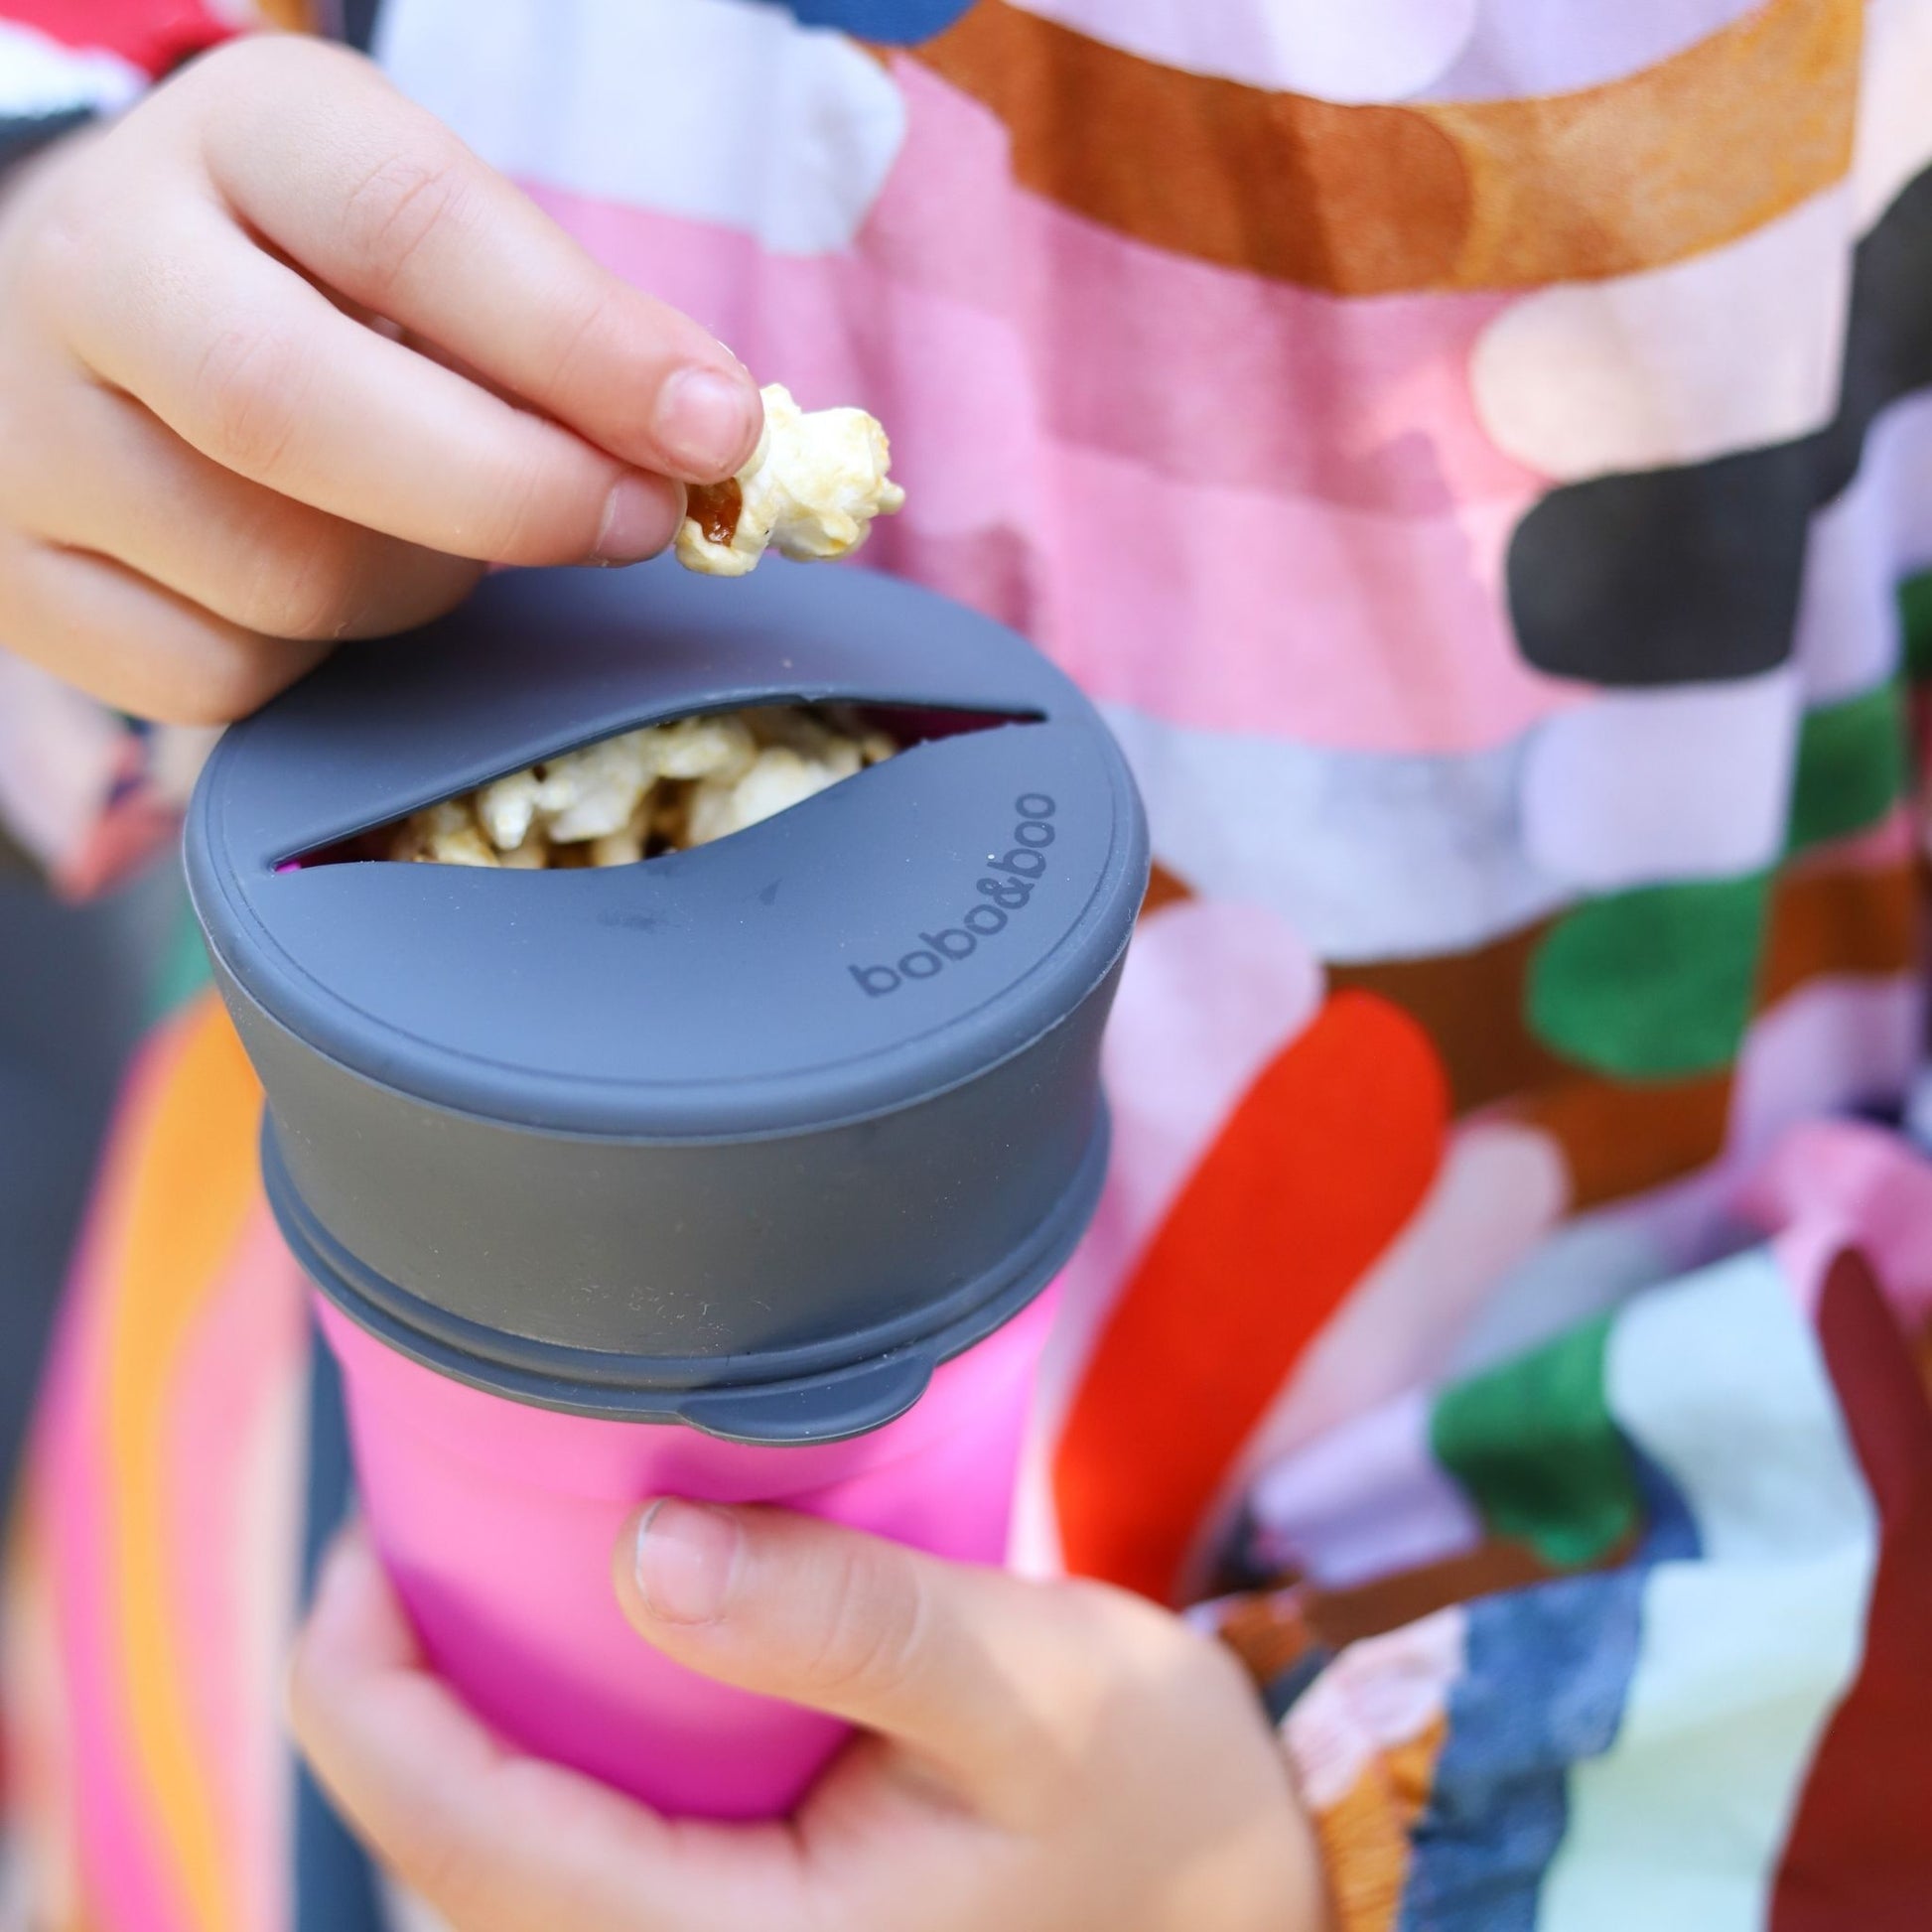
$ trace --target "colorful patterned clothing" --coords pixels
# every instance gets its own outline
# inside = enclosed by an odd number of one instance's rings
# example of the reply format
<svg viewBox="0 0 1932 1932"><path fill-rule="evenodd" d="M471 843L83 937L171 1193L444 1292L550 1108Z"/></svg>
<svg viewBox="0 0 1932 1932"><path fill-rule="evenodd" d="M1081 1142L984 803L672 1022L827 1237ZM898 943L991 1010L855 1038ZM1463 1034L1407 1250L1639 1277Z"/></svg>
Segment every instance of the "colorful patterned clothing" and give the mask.
<svg viewBox="0 0 1932 1932"><path fill-rule="evenodd" d="M689 310L806 403L863 402L889 425L910 501L867 554L1027 630L1103 703L1146 790L1160 865L1107 1047L1118 1151L1102 1213L1071 1274L1031 1456L1021 1552L1196 1607L1253 1664L1317 1816L1348 1932L1920 1926L1932 1882L1932 1420L1917 1363L1932 1311L1932 1175L1892 1133L1921 1059L1923 863L1909 803L1932 601L1932 0L386 0L371 31L389 71L620 272ZM296 1599L309 1355L297 1284L252 1181L253 1087L223 1023L204 1004L161 1035L135 1076L53 1372L21 1544L16 1779L52 1923L125 1932L295 1924L290 1847L307 1843L267 1690ZM0 129L112 106L225 24L195 0L0 0Z"/></svg>

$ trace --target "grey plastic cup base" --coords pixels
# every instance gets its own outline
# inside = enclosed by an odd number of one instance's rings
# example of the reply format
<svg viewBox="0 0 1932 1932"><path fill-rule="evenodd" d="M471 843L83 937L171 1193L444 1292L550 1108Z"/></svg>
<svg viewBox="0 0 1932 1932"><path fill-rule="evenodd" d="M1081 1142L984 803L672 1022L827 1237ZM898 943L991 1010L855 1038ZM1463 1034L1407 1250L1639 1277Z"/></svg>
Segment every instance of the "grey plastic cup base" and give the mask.
<svg viewBox="0 0 1932 1932"><path fill-rule="evenodd" d="M268 1201L292 1254L321 1293L352 1320L387 1345L436 1373L521 1404L606 1420L685 1426L725 1441L760 1446L833 1443L870 1433L906 1413L919 1401L937 1367L987 1337L1030 1306L1059 1274L1085 1233L1104 1184L1110 1142L1109 1118L1103 1106L1079 1171L1053 1213L996 1280L973 1283L936 1308L937 1326L864 1355L864 1336L845 1340L843 1363L812 1370L813 1351L782 1349L699 1362L558 1347L453 1316L369 1270L332 1237L297 1194L281 1158L271 1118L264 1116L261 1138L262 1173Z"/></svg>

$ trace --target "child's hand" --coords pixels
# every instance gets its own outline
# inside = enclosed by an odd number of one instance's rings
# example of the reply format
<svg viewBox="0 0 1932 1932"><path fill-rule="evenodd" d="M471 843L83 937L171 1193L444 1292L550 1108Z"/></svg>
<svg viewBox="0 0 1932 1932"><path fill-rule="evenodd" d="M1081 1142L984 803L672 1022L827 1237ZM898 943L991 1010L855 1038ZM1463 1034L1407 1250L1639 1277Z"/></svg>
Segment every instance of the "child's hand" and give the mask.
<svg viewBox="0 0 1932 1932"><path fill-rule="evenodd" d="M754 1828L671 1824L578 1776L503 1749L425 1667L365 1541L352 1533L334 1554L294 1668L295 1726L321 1777L395 1873L461 1932L1304 1932L1326 1922L1310 1830L1252 1691L1228 1656L1144 1602L1096 1586L1037 1585L934 1560L785 1512L667 1504L619 1553L618 1589L632 1622L649 1642L707 1676L829 1711L878 1732L849 1747L792 1823Z"/></svg>
<svg viewBox="0 0 1932 1932"><path fill-rule="evenodd" d="M694 323L610 276L532 205L355 56L301 39L270 37L236 44L198 63L105 132L67 142L12 183L0 209L0 642L122 707L164 720L220 721L249 711L343 637L383 633L458 603L485 563L628 562L656 552L676 533L684 481L722 479L748 457L760 423L757 389L729 352Z"/></svg>

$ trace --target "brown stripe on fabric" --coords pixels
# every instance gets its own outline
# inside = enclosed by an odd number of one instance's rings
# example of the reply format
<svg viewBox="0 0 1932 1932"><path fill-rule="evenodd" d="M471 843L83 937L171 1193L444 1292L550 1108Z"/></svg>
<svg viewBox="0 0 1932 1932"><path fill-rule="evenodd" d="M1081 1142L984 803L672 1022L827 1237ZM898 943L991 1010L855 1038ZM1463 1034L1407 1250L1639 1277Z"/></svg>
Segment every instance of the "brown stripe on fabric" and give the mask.
<svg viewBox="0 0 1932 1932"><path fill-rule="evenodd" d="M1196 897L1191 888L1156 861L1152 867L1148 886L1139 916L1144 918L1170 904L1188 901Z"/></svg>
<svg viewBox="0 0 1932 1932"><path fill-rule="evenodd" d="M1508 1109L1512 1116L1547 1131L1563 1153L1571 1179L1573 1213L1632 1195L1696 1173L1723 1153L1732 1084L1728 1070L1684 1081L1635 1085L1584 1074L1519 1100Z"/></svg>
<svg viewBox="0 0 1932 1932"><path fill-rule="evenodd" d="M1535 99L1399 105L1341 105L1159 66L997 0L983 0L950 29L907 54L996 113L1010 130L1016 179L1037 193L1114 229L1173 252L1339 294L1520 287L1624 274L1694 255L1747 233L1844 176L1851 162L1861 43L1862 0L1776 0L1669 61L1594 89Z"/></svg>
<svg viewBox="0 0 1932 1932"><path fill-rule="evenodd" d="M1300 1587L1242 1594L1214 1606L1216 1637L1233 1652L1256 1683L1264 1688L1289 1671L1316 1646L1305 1612L1306 1592Z"/></svg>
<svg viewBox="0 0 1932 1932"><path fill-rule="evenodd" d="M1328 970L1329 985L1336 991L1351 987L1372 992L1407 1012L1429 1032L1449 1077L1453 1113L1463 1115L1511 1096L1575 1077L1577 1070L1538 1041L1525 1024L1527 967L1550 924L1544 920L1467 951L1376 963L1332 965Z"/></svg>
<svg viewBox="0 0 1932 1932"><path fill-rule="evenodd" d="M1634 1554L1636 1538L1625 1537L1588 1565L1567 1569L1549 1563L1529 1544L1508 1538L1489 1538L1474 1549L1434 1564L1384 1576L1345 1590L1316 1590L1303 1587L1301 1609L1307 1628L1321 1646L1338 1651L1350 1643L1390 1632L1448 1607L1564 1577L1616 1568Z"/></svg>
<svg viewBox="0 0 1932 1932"><path fill-rule="evenodd" d="M1891 975L1914 968L1921 956L1918 929L1920 897L1917 869L1909 861L1885 869L1832 871L1801 868L1784 874L1775 882L1757 998L1762 1011L1812 980L1829 975Z"/></svg>
<svg viewBox="0 0 1932 1932"><path fill-rule="evenodd" d="M1613 1081L1582 1069L1549 1050L1527 1030L1525 984L1529 961L1550 927L1542 921L1467 952L1330 969L1331 985L1371 991L1408 1012L1432 1036L1449 1078L1453 1111L1459 1117L1504 1102L1510 1115L1542 1129L1556 1142L1570 1173L1573 1209L1596 1205L1682 1177L1716 1158L1724 1146L1730 1085L1725 1073L1682 1082L1636 1085Z"/></svg>

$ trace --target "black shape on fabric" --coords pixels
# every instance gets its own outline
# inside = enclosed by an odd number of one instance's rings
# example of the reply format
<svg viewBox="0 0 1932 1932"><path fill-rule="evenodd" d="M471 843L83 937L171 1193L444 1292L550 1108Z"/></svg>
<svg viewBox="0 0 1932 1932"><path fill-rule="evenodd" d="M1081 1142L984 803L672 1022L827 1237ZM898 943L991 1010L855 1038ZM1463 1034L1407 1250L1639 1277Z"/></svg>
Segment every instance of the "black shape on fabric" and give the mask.
<svg viewBox="0 0 1932 1932"><path fill-rule="evenodd" d="M340 1818L306 1764L297 1758L294 1765L297 1782L294 1818L294 1932L383 1932L386 1921L371 1862ZM322 1557L350 1505L352 1481L341 1377L335 1358L312 1327L307 1490L303 1533L301 1600L306 1608L312 1597Z"/></svg>
<svg viewBox="0 0 1932 1932"><path fill-rule="evenodd" d="M1873 420L1901 397L1932 384L1932 169L1906 186L1855 253L1841 402L1835 421L1812 436L1697 464L1597 479L1554 490L1526 515L1513 535L1506 566L1510 612L1523 657L1542 671L1606 686L1641 687L1729 678L1769 670L1791 651L1810 517L1852 483Z"/></svg>
<svg viewBox="0 0 1932 1932"><path fill-rule="evenodd" d="M1599 479L1557 490L1528 513L1511 539L1508 573L1511 616L1524 657L1544 671L1615 686L1644 686L1742 676L1771 669L1789 654L1809 518L1814 505L1813 454L1807 442L1690 467Z"/></svg>
<svg viewBox="0 0 1932 1932"><path fill-rule="evenodd" d="M84 125L94 117L94 110L84 105L37 115L0 115L0 169L19 161L57 138Z"/></svg>
<svg viewBox="0 0 1932 1932"><path fill-rule="evenodd" d="M341 0L341 38L350 46L368 52L371 48L381 0Z"/></svg>

